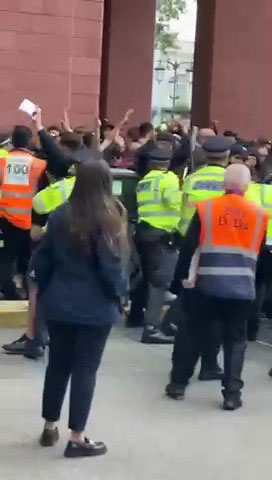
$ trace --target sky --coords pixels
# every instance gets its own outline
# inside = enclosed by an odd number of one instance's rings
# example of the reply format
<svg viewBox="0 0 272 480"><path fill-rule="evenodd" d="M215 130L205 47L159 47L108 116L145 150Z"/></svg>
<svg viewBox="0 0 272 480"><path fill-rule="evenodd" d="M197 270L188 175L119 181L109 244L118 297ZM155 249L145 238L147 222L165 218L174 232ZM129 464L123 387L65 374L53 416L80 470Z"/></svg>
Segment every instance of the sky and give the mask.
<svg viewBox="0 0 272 480"><path fill-rule="evenodd" d="M178 21L171 21L171 30L180 34L179 37L182 40L191 41L195 41L196 23L197 4L196 0L187 0L187 6L186 11L181 17Z"/></svg>

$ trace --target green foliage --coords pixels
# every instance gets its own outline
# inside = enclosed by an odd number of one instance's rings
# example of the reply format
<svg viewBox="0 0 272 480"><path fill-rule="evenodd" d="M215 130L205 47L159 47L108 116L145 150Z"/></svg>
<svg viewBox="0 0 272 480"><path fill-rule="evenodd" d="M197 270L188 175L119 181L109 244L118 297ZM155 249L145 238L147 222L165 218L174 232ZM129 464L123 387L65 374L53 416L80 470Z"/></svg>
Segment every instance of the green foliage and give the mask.
<svg viewBox="0 0 272 480"><path fill-rule="evenodd" d="M178 44L177 40L178 34L172 33L169 32L169 27L168 22L173 19L178 20L181 14L184 13L186 6L186 0L158 0L158 12L156 30L156 40L155 44L156 48L160 50L164 53L169 49L178 49Z"/></svg>
<svg viewBox="0 0 272 480"><path fill-rule="evenodd" d="M173 19L179 19L180 15L185 12L186 4L186 0L158 0L158 18L159 22L167 22Z"/></svg>

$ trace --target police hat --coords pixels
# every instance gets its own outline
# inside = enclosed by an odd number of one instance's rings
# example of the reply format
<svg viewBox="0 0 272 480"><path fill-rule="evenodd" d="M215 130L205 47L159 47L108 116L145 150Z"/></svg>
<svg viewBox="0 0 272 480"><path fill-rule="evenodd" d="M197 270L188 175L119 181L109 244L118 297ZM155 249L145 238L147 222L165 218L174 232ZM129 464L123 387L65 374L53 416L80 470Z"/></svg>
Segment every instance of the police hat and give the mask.
<svg viewBox="0 0 272 480"><path fill-rule="evenodd" d="M158 147L155 147L147 153L148 161L150 161L156 163L161 163L168 162L171 160L172 156L173 153L170 151L169 152L162 149Z"/></svg>
<svg viewBox="0 0 272 480"><path fill-rule="evenodd" d="M233 140L227 137L221 136L213 136L215 137L211 137L204 143L203 148L205 152L206 152L208 156L217 157L223 157L230 151L232 146L233 146Z"/></svg>
<svg viewBox="0 0 272 480"><path fill-rule="evenodd" d="M246 147L244 145L235 143L231 148L231 156L237 156L242 158L246 158L247 157L249 152L248 151Z"/></svg>

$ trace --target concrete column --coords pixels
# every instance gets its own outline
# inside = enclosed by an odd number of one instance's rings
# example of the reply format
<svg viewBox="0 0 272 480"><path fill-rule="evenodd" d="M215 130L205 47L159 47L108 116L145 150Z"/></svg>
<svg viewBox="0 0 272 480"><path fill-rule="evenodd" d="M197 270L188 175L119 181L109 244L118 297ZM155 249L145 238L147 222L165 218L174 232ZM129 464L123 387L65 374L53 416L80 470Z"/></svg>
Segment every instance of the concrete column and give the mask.
<svg viewBox="0 0 272 480"><path fill-rule="evenodd" d="M193 123L202 126L208 126L211 120L218 120L220 130L231 129L248 138L255 138L259 136L272 136L270 99L271 93L272 65L270 59L272 36L271 24L272 20L272 0L202 0L198 0L198 26L197 30L195 75L193 99Z"/></svg>
<svg viewBox="0 0 272 480"><path fill-rule="evenodd" d="M105 117L114 123L120 119L126 110L131 107L135 109L135 114L133 120L134 124L149 120L151 115L152 82L153 66L156 0L139 0L135 1L121 0L105 0L105 12L104 35L102 81L101 96L101 116Z"/></svg>

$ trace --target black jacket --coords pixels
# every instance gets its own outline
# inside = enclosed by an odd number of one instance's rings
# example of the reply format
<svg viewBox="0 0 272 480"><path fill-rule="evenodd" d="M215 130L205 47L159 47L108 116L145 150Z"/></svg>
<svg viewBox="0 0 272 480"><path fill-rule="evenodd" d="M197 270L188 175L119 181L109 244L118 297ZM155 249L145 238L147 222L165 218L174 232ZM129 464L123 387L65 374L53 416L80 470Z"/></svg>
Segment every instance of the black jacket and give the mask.
<svg viewBox="0 0 272 480"><path fill-rule="evenodd" d="M39 130L39 135L41 146L43 151L47 157L50 172L57 177L65 176L70 166L75 163L83 163L91 159L96 159L97 155L94 151L84 146L74 151L66 151L62 146L58 144L52 136L48 133L46 129Z"/></svg>
<svg viewBox="0 0 272 480"><path fill-rule="evenodd" d="M102 240L98 240L95 253L88 257L80 256L73 247L66 225L66 211L69 204L65 204L55 211L49 218L47 232L41 245L34 253L30 263L30 278L38 285L40 292L39 299L42 311L47 321L53 321L95 325L100 326L110 325L117 322L120 316L120 297L127 293L127 282L124 276L120 258L113 253Z"/></svg>

